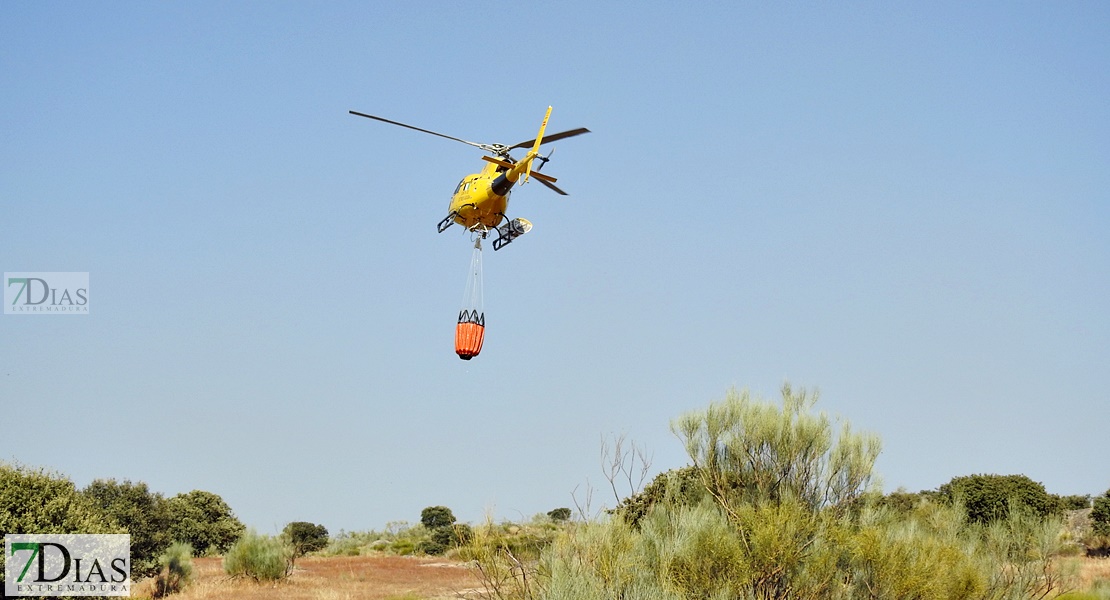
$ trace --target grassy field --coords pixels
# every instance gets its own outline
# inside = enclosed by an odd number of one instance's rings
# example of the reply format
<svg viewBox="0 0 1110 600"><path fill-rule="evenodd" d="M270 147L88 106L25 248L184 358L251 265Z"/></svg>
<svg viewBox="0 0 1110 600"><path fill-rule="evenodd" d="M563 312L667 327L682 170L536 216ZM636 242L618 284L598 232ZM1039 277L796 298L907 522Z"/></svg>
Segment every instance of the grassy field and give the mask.
<svg viewBox="0 0 1110 600"><path fill-rule="evenodd" d="M441 558L376 555L347 557L306 557L298 560L295 572L287 581L275 584L262 584L249 580L230 580L223 571L220 558L194 558L194 581L184 592L170 597L179 600L212 600L230 598L249 600L454 600L468 596L475 597L483 587L467 564ZM1086 590L1110 585L1110 558L1071 558L1078 577L1079 589ZM149 580L135 587L131 596L150 598Z"/></svg>
<svg viewBox="0 0 1110 600"><path fill-rule="evenodd" d="M1097 587L1104 590L1110 591L1110 558L1076 558L1077 572L1079 580L1079 589L1084 590L1091 590Z"/></svg>
<svg viewBox="0 0 1110 600"><path fill-rule="evenodd" d="M194 582L181 593L170 597L179 600L212 600L230 598L241 600L398 600L455 599L481 586L466 564L435 558L379 555L346 557L305 557L298 560L293 574L287 581L275 584L256 583L252 580L230 580L223 571L220 558L194 558ZM150 597L149 582L143 582L132 590L132 597Z"/></svg>

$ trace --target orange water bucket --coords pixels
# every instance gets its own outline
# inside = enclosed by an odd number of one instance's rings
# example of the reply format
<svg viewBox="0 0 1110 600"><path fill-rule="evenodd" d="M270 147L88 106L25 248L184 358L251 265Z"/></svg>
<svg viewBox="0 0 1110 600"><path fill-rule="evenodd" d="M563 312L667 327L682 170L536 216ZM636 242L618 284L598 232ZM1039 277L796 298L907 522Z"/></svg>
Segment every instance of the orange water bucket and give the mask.
<svg viewBox="0 0 1110 600"><path fill-rule="evenodd" d="M462 360L469 360L480 353L483 344L484 336L484 325L472 322L459 322L456 328L455 344L456 352Z"/></svg>

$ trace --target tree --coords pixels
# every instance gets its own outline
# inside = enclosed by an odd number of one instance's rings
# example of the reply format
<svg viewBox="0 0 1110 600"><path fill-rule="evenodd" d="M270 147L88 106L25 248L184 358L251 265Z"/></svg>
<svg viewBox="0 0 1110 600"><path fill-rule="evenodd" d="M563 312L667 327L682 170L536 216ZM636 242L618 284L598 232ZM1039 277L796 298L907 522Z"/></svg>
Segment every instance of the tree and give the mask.
<svg viewBox="0 0 1110 600"><path fill-rule="evenodd" d="M114 521L106 517L90 499L78 492L73 482L64 476L42 469L37 469L0 462L0 537L10 533L118 533L124 531Z"/></svg>
<svg viewBox="0 0 1110 600"><path fill-rule="evenodd" d="M172 541L169 533L170 521L167 500L160 494L151 492L146 483L98 479L81 491L99 510L110 517L130 534L132 576L152 576L159 570L158 558Z"/></svg>
<svg viewBox="0 0 1110 600"><path fill-rule="evenodd" d="M467 524L453 524L448 526L435 528L431 532L431 540L434 544L429 547L437 551L432 551L424 550L429 554L442 554L447 548L460 546L469 542L473 536L473 529Z"/></svg>
<svg viewBox="0 0 1110 600"><path fill-rule="evenodd" d="M245 532L245 527L235 516L231 509L221 497L213 493L199 490L179 494L167 500L167 506L170 523L170 536L172 540L188 543L198 555L226 552L231 546Z"/></svg>
<svg viewBox="0 0 1110 600"><path fill-rule="evenodd" d="M547 513L548 517L557 522L562 522L570 519L572 512L570 508L565 507L561 507L552 510Z"/></svg>
<svg viewBox="0 0 1110 600"><path fill-rule="evenodd" d="M1065 510L1083 510L1091 507L1091 495L1068 495L1060 498L1062 508Z"/></svg>
<svg viewBox="0 0 1110 600"><path fill-rule="evenodd" d="M322 525L318 525L307 522L290 522L284 529L282 535L292 550L291 562L309 552L321 550L327 546L329 537L327 529Z"/></svg>
<svg viewBox="0 0 1110 600"><path fill-rule="evenodd" d="M1107 490L1104 494L1095 498L1090 516L1094 533L1100 536L1110 537L1110 490Z"/></svg>
<svg viewBox="0 0 1110 600"><path fill-rule="evenodd" d="M421 522L429 534L429 538L421 541L417 546L418 551L431 555L441 555L451 547L467 543L474 533L468 524L455 525L456 518L448 507L442 506L433 506L424 508L421 514Z"/></svg>
<svg viewBox="0 0 1110 600"><path fill-rule="evenodd" d="M125 531L112 518L106 515L88 498L79 492L71 480L59 474L47 470L0 462L0 540L5 534L102 533L121 533ZM0 582L4 577L4 555L0 552Z"/></svg>
<svg viewBox="0 0 1110 600"><path fill-rule="evenodd" d="M1061 503L1058 497L1049 494L1041 483L1035 482L1023 475L986 475L978 474L953 478L950 482L941 486L938 491L949 502L959 501L965 505L969 522L987 524L1006 517L1010 512L1011 506L1018 506L1029 511L1041 519L1060 512Z"/></svg>
<svg viewBox="0 0 1110 600"><path fill-rule="evenodd" d="M448 507L442 506L431 506L423 509L421 513L421 522L427 529L432 530L441 527L446 527L455 523L456 519L452 512Z"/></svg>

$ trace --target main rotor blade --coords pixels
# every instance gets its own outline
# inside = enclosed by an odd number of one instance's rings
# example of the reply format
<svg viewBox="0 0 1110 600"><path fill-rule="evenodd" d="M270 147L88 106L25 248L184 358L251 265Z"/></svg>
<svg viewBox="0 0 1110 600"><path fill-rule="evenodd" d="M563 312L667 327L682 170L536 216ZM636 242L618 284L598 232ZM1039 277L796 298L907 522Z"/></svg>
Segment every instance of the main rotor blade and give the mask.
<svg viewBox="0 0 1110 600"><path fill-rule="evenodd" d="M564 196L568 195L567 193L552 183L541 178L536 179L541 183L554 191L559 194ZM533 177L535 177L536 173L532 173Z"/></svg>
<svg viewBox="0 0 1110 600"><path fill-rule="evenodd" d="M583 128L576 129L545 135L539 144L548 143L590 132L590 130ZM527 147L531 147L535 142L534 138L509 147L508 150Z"/></svg>
<svg viewBox="0 0 1110 600"><path fill-rule="evenodd" d="M355 111L349 110L350 114L384 122L441 137L456 141L482 149L486 150L488 145L476 143L451 136L433 131L376 116Z"/></svg>

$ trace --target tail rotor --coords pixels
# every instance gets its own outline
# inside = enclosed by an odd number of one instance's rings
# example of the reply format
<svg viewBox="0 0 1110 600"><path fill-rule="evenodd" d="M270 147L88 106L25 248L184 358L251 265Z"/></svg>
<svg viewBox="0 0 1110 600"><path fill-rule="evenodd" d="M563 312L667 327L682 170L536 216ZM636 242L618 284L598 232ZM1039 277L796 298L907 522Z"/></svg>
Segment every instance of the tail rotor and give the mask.
<svg viewBox="0 0 1110 600"><path fill-rule="evenodd" d="M540 164L535 168L536 172L540 172L545 164L549 161L555 150L554 146L549 152L547 156L537 156L536 160L540 161Z"/></svg>

